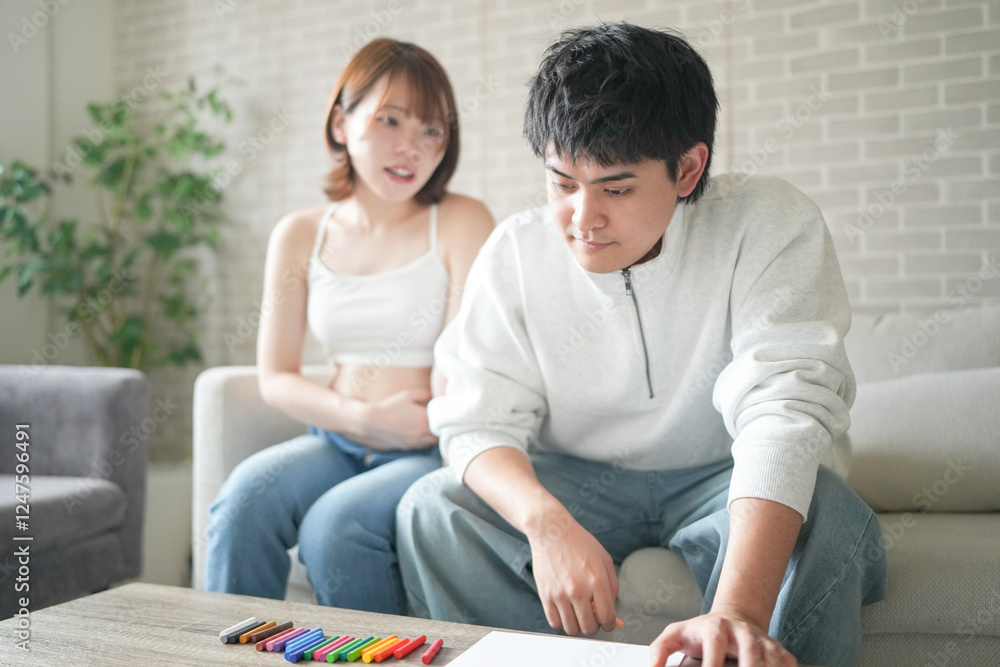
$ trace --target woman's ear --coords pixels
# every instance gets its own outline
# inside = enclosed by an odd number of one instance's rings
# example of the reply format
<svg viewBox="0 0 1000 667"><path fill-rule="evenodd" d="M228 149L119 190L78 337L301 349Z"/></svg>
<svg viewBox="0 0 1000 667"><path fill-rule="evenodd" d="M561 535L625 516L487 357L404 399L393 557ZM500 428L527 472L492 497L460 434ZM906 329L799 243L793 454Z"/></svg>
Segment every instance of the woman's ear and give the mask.
<svg viewBox="0 0 1000 667"><path fill-rule="evenodd" d="M331 133L334 140L341 145L346 145L346 115L341 105L338 104L334 106L330 123L331 125Z"/></svg>

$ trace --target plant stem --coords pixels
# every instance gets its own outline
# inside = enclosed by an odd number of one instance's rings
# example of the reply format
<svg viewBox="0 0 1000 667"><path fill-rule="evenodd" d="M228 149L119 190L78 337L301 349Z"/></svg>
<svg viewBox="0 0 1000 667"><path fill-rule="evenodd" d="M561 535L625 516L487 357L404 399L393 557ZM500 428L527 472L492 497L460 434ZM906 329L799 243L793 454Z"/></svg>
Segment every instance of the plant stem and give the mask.
<svg viewBox="0 0 1000 667"><path fill-rule="evenodd" d="M143 303L142 307L141 330L145 335L150 330L152 315L152 307L155 297L155 288L161 263L159 257L154 254L147 269L145 277L142 296ZM143 361L143 345L138 345L133 350L128 367L140 369Z"/></svg>
<svg viewBox="0 0 1000 667"><path fill-rule="evenodd" d="M96 319L89 322L84 321L80 321L80 325L83 331L89 347L99 364L103 366L112 366L111 360L108 356L105 350L100 347L94 329ZM87 296L85 292L81 289L78 293L78 304L85 304Z"/></svg>
<svg viewBox="0 0 1000 667"><path fill-rule="evenodd" d="M128 198L133 186L135 174L135 166L138 159L140 145L137 145L129 152L123 177L123 189L114 196L114 204L108 228L108 242L111 249L109 264L114 265L119 244L119 235L121 227L125 220ZM113 301L108 306L111 331L120 331L124 321L123 307ZM122 361L119 349L116 354L116 366ZM138 368L130 363L129 367ZM133 229L133 233L137 234L137 230Z"/></svg>

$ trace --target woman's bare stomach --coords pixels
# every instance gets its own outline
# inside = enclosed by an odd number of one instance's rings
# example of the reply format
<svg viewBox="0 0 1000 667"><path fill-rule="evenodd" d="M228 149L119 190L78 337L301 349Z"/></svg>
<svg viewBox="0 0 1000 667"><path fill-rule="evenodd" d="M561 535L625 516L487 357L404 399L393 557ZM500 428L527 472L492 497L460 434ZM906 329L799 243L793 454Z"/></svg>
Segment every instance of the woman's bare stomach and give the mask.
<svg viewBox="0 0 1000 667"><path fill-rule="evenodd" d="M377 402L401 391L417 388L430 388L431 368L376 366L346 364L337 367L330 385L333 390L346 397L366 402Z"/></svg>

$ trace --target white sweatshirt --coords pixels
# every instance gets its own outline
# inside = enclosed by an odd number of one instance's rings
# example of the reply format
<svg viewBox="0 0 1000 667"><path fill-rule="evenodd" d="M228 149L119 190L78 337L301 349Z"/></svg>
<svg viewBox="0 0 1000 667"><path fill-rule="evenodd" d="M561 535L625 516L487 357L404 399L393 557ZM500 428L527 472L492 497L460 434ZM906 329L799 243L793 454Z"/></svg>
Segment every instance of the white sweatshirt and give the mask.
<svg viewBox="0 0 1000 667"><path fill-rule="evenodd" d="M448 379L446 394L429 402L431 430L439 436L442 453L461 479L470 461L486 449L503 446L559 453L638 470L673 470L735 459L729 502L744 497L771 499L807 515L820 462L846 474L849 445L831 444L847 428L856 385L842 343L851 322L847 296L833 245L820 211L804 194L780 179L719 175L696 205L679 204L665 234L663 248L656 258L626 270L601 275L581 269L545 207L517 214L500 223L481 250L466 281L461 310L435 344L436 362Z"/></svg>

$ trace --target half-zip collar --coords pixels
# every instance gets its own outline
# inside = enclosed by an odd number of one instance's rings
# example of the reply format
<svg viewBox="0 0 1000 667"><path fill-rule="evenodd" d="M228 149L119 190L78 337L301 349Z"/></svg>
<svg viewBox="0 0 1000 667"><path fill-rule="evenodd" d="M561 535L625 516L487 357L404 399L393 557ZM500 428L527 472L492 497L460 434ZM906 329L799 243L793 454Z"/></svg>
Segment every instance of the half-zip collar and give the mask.
<svg viewBox="0 0 1000 667"><path fill-rule="evenodd" d="M645 370L650 399L654 398L653 388L651 382L651 376L649 358L638 302L634 291L632 285L630 268L626 268L621 271L624 278L626 294L631 297L636 314L645 364Z"/></svg>

